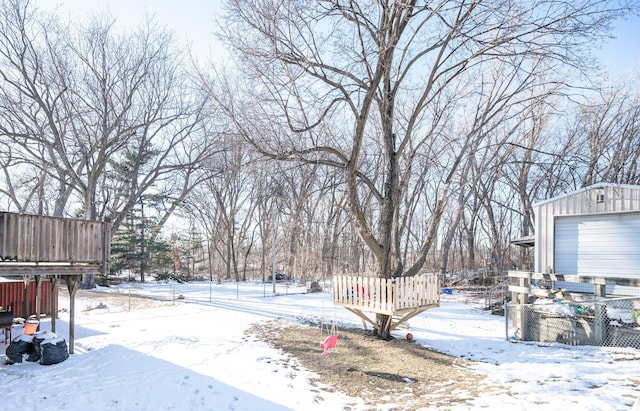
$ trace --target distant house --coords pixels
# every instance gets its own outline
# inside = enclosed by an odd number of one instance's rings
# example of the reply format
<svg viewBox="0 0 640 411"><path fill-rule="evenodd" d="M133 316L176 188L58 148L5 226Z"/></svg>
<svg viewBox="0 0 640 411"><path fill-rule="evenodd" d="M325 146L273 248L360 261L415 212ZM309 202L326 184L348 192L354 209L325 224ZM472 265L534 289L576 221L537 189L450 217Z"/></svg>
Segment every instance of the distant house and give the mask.
<svg viewBox="0 0 640 411"><path fill-rule="evenodd" d="M640 186L600 183L535 204L535 272L600 277L633 280L640 280ZM624 294L624 289L607 286L607 293ZM583 291L574 287L587 285L574 284L572 291ZM554 284L559 288L566 284Z"/></svg>

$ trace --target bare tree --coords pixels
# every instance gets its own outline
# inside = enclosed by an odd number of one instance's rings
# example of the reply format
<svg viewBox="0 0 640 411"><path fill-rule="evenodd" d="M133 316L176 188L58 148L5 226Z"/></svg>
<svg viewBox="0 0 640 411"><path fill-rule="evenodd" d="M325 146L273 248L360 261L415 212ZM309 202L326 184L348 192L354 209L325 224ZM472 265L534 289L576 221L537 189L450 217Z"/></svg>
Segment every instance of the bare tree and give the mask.
<svg viewBox="0 0 640 411"><path fill-rule="evenodd" d="M625 11L621 8L613 10L604 2L533 1L526 4L502 1L488 3L447 1L426 4L416 1L347 1L331 0L307 2L275 1L228 2L227 42L238 52L245 71L245 89L225 90L217 96L240 133L261 153L277 160L302 161L342 169L353 223L377 262L377 275L384 278L416 274L423 266L439 230L441 218L455 187L464 185L464 160L489 134L486 129L523 110L527 102L537 97L526 93L534 83L556 80L550 72L566 67L582 68L585 46L598 39L613 17ZM401 224L405 196L419 159L430 169L427 178L437 182L429 196L429 221L416 240L417 248L410 259L403 259L402 246L408 224ZM474 127L462 126L459 120L470 107L477 107L475 120L462 122ZM381 338L389 338L389 330L382 328ZM386 318L379 316L378 323L385 324Z"/></svg>
<svg viewBox="0 0 640 411"><path fill-rule="evenodd" d="M201 178L197 168L217 147L202 124L203 95L189 84L184 58L172 36L152 20L129 32L118 30L110 15L100 15L85 24L66 22L35 12L25 0L12 0L3 4L1 11L0 86L4 121L0 126L0 134L22 157L22 161L39 169L40 183L57 186L54 215L69 213L90 219L110 217L115 231L144 195L158 199L154 203L164 222Z"/></svg>
<svg viewBox="0 0 640 411"><path fill-rule="evenodd" d="M0 195L8 201L4 208L10 211L15 208L19 213L25 213L30 211L39 214L44 214L45 200L46 172L37 172L38 169L33 167L20 155L15 155L13 147L5 142L4 148L0 154L0 165L2 168L2 176L0 179ZM38 210L34 210L37 206Z"/></svg>
<svg viewBox="0 0 640 411"><path fill-rule="evenodd" d="M618 80L616 84L602 86L576 100L562 102L555 96L531 105L520 126L514 130L515 137L505 151L508 156L503 165L500 180L506 184L504 196L494 195L492 200L505 209L511 209L519 215L522 236L531 235L534 231L533 203L585 186L604 181L631 184L638 184L639 129L640 119L636 84L632 81ZM518 199L517 203L508 203L505 198ZM526 257L523 249L520 259L522 263Z"/></svg>
<svg viewBox="0 0 640 411"><path fill-rule="evenodd" d="M625 184L636 184L640 183L640 102L636 87L631 87L628 81L621 81L612 87L605 88L591 103L582 105L573 130L578 137L577 154L581 157L583 174L582 186L586 186L600 182L607 182Z"/></svg>
<svg viewBox="0 0 640 411"><path fill-rule="evenodd" d="M256 210L259 206L259 202L255 200L259 185L257 181L257 167L251 152L247 151L245 146L233 143L234 135L219 135L219 141L227 148L201 164L207 176L202 182L185 200L189 207L191 216L195 217L206 233L213 249L224 264L226 269L225 278L245 281L247 277L247 260L255 242L254 226L256 222Z"/></svg>

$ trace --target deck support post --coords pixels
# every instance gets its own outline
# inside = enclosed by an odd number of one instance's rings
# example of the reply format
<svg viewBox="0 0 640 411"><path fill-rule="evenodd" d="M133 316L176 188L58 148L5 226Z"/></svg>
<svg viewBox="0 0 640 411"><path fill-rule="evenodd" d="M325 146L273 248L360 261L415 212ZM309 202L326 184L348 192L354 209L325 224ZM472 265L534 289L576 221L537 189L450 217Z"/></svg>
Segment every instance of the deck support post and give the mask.
<svg viewBox="0 0 640 411"><path fill-rule="evenodd" d="M82 279L82 275L69 275L66 279L70 299L70 303L69 336L69 354L74 354L75 325L75 297Z"/></svg>

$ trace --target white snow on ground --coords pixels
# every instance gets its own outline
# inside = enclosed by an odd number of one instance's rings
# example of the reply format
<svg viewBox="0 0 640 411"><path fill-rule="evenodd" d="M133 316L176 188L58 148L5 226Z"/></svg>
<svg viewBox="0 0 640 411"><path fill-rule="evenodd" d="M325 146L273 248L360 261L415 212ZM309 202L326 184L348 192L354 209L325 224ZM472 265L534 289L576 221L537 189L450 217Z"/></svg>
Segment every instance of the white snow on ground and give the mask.
<svg viewBox="0 0 640 411"><path fill-rule="evenodd" d="M125 286L98 289L103 293L142 294L170 301L178 294L185 298L153 307L128 309L127 305L83 311L97 306L101 302L80 297L76 301L75 353L62 363L46 366L35 363L0 364L3 408L27 410L318 410L368 409L360 399L315 388L311 382L316 376L276 350L243 334L252 323L277 318L297 323L309 318L328 323L361 326L359 318L344 309L333 306L330 293L304 294L304 288L278 285L277 296L273 296L271 283L217 283L169 284L151 282L143 285L136 284L130 292ZM640 394L640 350L624 348L574 347L507 341L504 317L491 315L461 294L445 295L440 306L410 320L411 331L416 342L441 352L476 361L475 370L486 377L484 395L471 399L471 407L452 406L448 409L484 409L500 407L522 410L632 410ZM68 338L68 313L61 313L57 323L57 335ZM44 318L40 329L50 331L50 321ZM381 399L377 410L393 409ZM425 399L424 410L435 409ZM68 300L61 299L61 307L68 307ZM403 337L407 330L400 330L396 336ZM0 342L1 354L8 347ZM318 362L324 359L318 347ZM14 328L14 336L21 332L22 328Z"/></svg>

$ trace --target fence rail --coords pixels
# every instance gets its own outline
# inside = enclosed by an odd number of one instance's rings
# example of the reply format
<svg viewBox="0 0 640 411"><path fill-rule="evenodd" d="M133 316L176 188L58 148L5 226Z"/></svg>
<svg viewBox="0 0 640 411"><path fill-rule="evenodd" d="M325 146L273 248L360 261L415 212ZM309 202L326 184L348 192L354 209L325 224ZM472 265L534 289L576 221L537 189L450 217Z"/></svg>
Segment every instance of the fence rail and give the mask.
<svg viewBox="0 0 640 411"><path fill-rule="evenodd" d="M534 281L541 281L556 288L565 288L581 294L592 294L598 297L605 297L612 294L632 296L638 296L640 292L640 279L634 279L606 276L584 276L560 274L548 273L538 273L526 271L508 271L509 284L508 288L511 293L512 302L522 304L526 303L531 293L531 287Z"/></svg>

